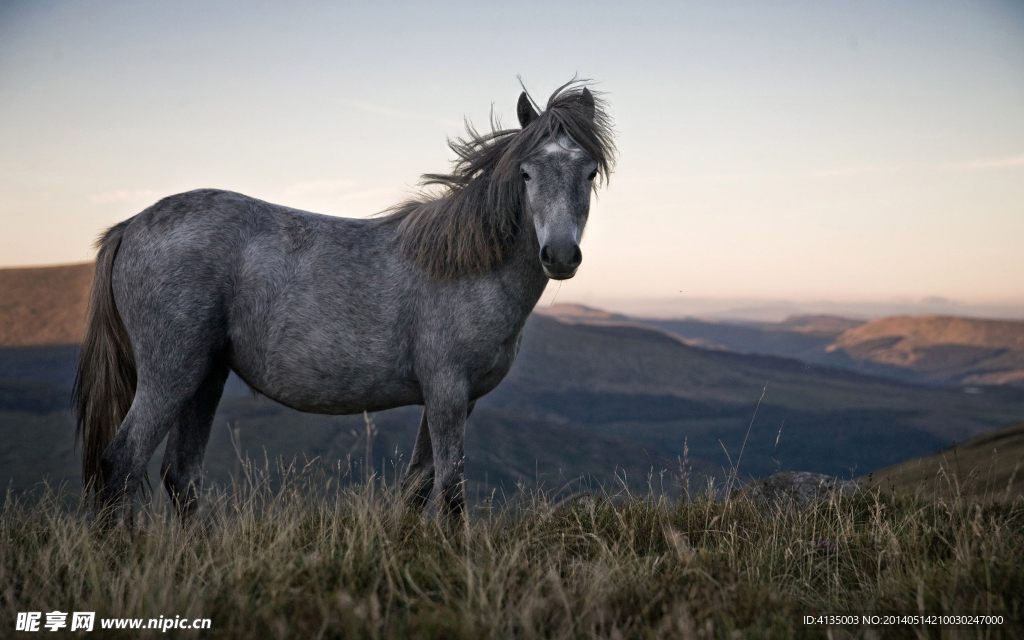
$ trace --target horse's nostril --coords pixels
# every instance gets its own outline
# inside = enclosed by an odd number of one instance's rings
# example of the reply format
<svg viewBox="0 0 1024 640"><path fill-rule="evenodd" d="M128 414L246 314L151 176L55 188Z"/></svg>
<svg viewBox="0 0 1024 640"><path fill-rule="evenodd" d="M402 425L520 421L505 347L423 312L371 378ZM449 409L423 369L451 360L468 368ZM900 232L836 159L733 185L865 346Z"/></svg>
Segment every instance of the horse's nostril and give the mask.
<svg viewBox="0 0 1024 640"><path fill-rule="evenodd" d="M541 250L540 255L540 259L542 263L546 264L550 264L552 261L549 249L546 244Z"/></svg>
<svg viewBox="0 0 1024 640"><path fill-rule="evenodd" d="M574 248L573 255L571 264L574 266L578 266L582 261L582 254L581 250L578 245Z"/></svg>

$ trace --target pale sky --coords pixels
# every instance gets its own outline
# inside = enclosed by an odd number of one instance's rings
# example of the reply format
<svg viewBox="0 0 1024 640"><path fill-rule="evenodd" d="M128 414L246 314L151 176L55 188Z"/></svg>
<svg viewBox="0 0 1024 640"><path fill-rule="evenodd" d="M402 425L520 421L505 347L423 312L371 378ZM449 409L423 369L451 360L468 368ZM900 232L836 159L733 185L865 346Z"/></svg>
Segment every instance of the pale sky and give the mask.
<svg viewBox="0 0 1024 640"><path fill-rule="evenodd" d="M621 159L609 186L593 207L580 274L560 286L558 302L729 298L852 301L914 300L937 296L975 304L1024 304L1024 2L904 2L510 3L496 4L435 2L397 3L0 2L0 266L54 264L92 259L91 243L103 228L132 215L163 196L198 187L222 187L293 207L346 216L369 216L409 194L421 173L446 170L451 156L444 138L459 134L463 115L484 126L491 106L511 126L521 77L539 102L575 73L595 80L613 107Z"/></svg>

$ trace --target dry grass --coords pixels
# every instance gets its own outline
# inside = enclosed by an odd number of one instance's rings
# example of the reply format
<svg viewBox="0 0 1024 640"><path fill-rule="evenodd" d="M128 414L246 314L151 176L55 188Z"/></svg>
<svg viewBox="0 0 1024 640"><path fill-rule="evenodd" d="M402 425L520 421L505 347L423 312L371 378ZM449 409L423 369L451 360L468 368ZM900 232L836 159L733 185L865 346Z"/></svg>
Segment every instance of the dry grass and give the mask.
<svg viewBox="0 0 1024 640"><path fill-rule="evenodd" d="M866 484L887 491L918 494L924 496L940 496L946 499L957 496L970 496L978 498L1008 501L1024 497L1024 422L987 432L932 455L911 460L876 471L862 479Z"/></svg>
<svg viewBox="0 0 1024 640"><path fill-rule="evenodd" d="M763 511L738 497L723 503L703 497L676 501L642 495L581 496L556 504L541 492L527 493L501 507L478 506L464 524L452 532L434 518L409 515L392 489L381 482L338 487L338 476L322 468L307 468L272 485L263 477L206 497L201 526L184 528L164 516L160 503L143 507L138 529L103 532L89 523L73 497L46 489L31 504L8 497L0 518L0 635L10 632L17 611L96 611L98 616L212 618L212 631L177 633L205 637L472 638L505 637L533 638L826 637L826 629L802 624L807 614L995 612L1005 616L1004 626L945 629L943 637L1015 637L1012 621L1024 616L1024 501L981 503L957 497L940 500L866 492L850 497L837 497L802 511ZM831 637L937 637L939 628L890 627L874 630L854 627L832 630Z"/></svg>

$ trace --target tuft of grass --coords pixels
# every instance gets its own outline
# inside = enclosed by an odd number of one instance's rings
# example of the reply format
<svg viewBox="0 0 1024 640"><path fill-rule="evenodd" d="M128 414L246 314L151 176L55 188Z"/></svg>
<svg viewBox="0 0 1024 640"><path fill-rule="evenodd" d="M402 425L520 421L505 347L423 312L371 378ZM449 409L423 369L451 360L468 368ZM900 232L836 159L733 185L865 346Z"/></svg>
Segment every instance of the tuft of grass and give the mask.
<svg viewBox="0 0 1024 640"><path fill-rule="evenodd" d="M1024 611L1024 500L992 502L888 494L876 491L833 497L801 511L759 508L740 494L725 502L705 496L675 500L651 494L581 495L559 500L541 491L526 492L502 505L476 509L461 525L451 529L436 517L410 514L397 490L380 481L343 487L325 470L307 466L272 483L250 476L246 483L208 493L196 522L184 527L169 516L160 496L142 507L136 528L104 531L90 522L77 497L44 487L31 503L9 495L0 514L0 636L12 633L18 611L96 611L98 618L211 618L211 630L170 632L182 637L325 638L652 638L939 637L940 627L859 625L833 629L803 624L804 615L887 613L984 613L1004 615L1004 625L942 628L943 637L1016 637ZM163 635L150 629L142 637Z"/></svg>

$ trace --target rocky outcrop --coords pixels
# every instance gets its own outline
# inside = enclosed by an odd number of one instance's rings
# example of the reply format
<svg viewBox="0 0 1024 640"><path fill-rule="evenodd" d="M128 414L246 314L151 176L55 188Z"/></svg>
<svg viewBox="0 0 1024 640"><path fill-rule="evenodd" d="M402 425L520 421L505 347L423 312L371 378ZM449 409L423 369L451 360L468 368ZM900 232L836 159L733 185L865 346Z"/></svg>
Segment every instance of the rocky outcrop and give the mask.
<svg viewBox="0 0 1024 640"><path fill-rule="evenodd" d="M819 501L826 500L835 495L853 495L865 488L857 482L811 472L781 472L768 477L748 483L736 492L739 496L748 498L759 506L787 509L801 509Z"/></svg>

